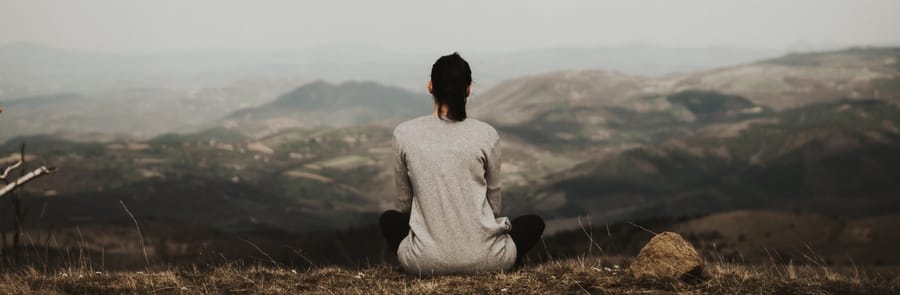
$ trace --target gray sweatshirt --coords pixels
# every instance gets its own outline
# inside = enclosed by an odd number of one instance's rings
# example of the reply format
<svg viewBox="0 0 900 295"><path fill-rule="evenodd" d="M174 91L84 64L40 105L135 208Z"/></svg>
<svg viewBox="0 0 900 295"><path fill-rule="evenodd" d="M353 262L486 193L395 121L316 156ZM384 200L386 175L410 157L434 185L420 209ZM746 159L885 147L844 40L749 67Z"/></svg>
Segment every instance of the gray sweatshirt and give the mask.
<svg viewBox="0 0 900 295"><path fill-rule="evenodd" d="M500 137L496 130L487 123L471 118L458 122L441 119L432 113L406 121L395 127L393 144L395 164L394 175L399 194L398 205L400 212L410 212L410 233L400 244L397 255L402 266L408 273L422 275L449 274L461 274L512 269L516 256L515 245L508 233L512 225L507 217L500 217L501 193L500 173L501 161Z"/></svg>

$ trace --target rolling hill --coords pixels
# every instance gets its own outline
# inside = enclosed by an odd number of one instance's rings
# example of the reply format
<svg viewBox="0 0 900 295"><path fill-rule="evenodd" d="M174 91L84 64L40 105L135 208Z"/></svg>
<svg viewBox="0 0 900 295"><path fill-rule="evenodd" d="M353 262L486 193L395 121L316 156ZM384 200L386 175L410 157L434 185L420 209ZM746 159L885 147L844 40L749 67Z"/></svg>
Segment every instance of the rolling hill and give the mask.
<svg viewBox="0 0 900 295"><path fill-rule="evenodd" d="M895 126L900 123L900 109L896 104L875 100L845 102L811 106L775 114L767 120L747 124L730 136L706 136L702 134L669 139L656 145L632 149L613 157L593 159L579 164L571 169L548 177L547 185L534 187L530 194L537 203L534 207L565 215L591 214L602 223L630 218L704 213L747 208L763 208L789 210L796 208L846 216L861 216L900 212L900 202L895 196L900 190L900 172L895 168L900 162L900 134Z"/></svg>
<svg viewBox="0 0 900 295"><path fill-rule="evenodd" d="M884 48L855 48L841 51L792 55L702 72L653 78L628 75L610 71L588 70L554 72L505 81L473 98L470 107L472 116L481 117L514 135L561 150L581 150L593 147L627 146L658 143L668 138L694 134L706 125L719 122L749 120L770 112L847 99L900 100L900 68L897 61L900 56L900 49ZM722 113L712 117L707 116L710 111Z"/></svg>
<svg viewBox="0 0 900 295"><path fill-rule="evenodd" d="M432 107L430 98L426 96L395 87L386 86L370 81L352 81L336 84L319 80L301 86L279 97L273 101L259 106L237 110L226 117L223 124L239 129L248 134L270 134L284 128L319 126L328 126L343 127L411 117L429 112Z"/></svg>

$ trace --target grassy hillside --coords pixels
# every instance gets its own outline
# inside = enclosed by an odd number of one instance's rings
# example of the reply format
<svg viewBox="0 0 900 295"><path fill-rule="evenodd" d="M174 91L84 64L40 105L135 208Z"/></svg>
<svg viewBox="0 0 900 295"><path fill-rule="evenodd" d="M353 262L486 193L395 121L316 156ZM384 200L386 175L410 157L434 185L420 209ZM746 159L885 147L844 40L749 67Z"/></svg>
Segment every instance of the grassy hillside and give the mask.
<svg viewBox="0 0 900 295"><path fill-rule="evenodd" d="M724 231L696 225L683 227L702 245L720 247L729 258L742 255L749 261L759 261L759 243L770 240L774 226L826 227L828 239L868 263L900 264L892 255L868 256L868 250L888 247L893 240L883 227L900 211L900 171L900 111L889 76L896 75L894 50L863 49L810 55L807 62L768 61L701 73L653 79L600 71L559 72L511 80L473 99L473 117L494 123L503 137L503 216L537 212L561 234L549 239L545 250L553 255L578 253L570 246L592 243L571 237L581 233L577 218L590 214L592 223L623 233L603 251L630 256L644 236L623 222L756 209L809 213L816 218L778 217L785 222ZM142 260L133 243L114 240L104 230L129 234L133 225L121 206L126 204L142 224L147 222L146 243L153 260L193 262L198 252L226 252L233 257L254 257L260 247L280 261L294 259L295 249L303 249L322 261L350 264L368 259L384 261L383 253L351 238L363 236L379 239L372 223L380 212L391 207L395 192L392 179L391 125L360 112L346 116L371 123L340 127L294 125L307 116L299 109L314 108L312 119L342 115L331 112L347 104L361 104L383 116L411 113L415 94L371 83L330 84L322 82L301 87L265 107L251 108L219 126L189 133L170 133L142 141L105 134L62 133L18 137L0 145L0 163L15 161L20 143L28 143L29 164L46 163L60 168L56 174L33 181L22 192L25 202L24 253L69 253L86 244L90 258L115 253L124 268ZM773 104L759 97L752 84L787 98L791 106ZM398 100L360 102L372 93L393 96ZM831 260L849 264L835 248L822 249ZM752 217L723 219L731 223L757 225ZM12 216L11 203L0 201L0 215ZM769 88L768 79L780 79L788 88ZM10 233L15 224L3 222L0 229ZM770 76L770 70L788 71L790 75ZM666 222L653 229L671 228L678 222ZM33 100L37 106L56 101ZM817 82L791 80L802 76ZM801 257L794 250L786 259Z"/></svg>
<svg viewBox="0 0 900 295"><path fill-rule="evenodd" d="M776 265L749 267L713 261L707 268L707 277L704 281L691 283L678 281L633 279L628 271L618 266L604 263L601 258L588 258L559 260L537 265L531 265L511 272L464 276L421 277L406 275L391 265L376 265L357 268L317 267L301 270L272 266L246 265L226 265L213 267L168 269L148 272L107 272L101 269L72 268L49 272L32 268L0 274L0 288L11 294L41 293L46 294L81 293L101 294L116 293L160 293L165 294L212 293L268 294L279 293L332 294L614 294L638 293L693 294L699 293L720 294L882 294L894 292L899 286L896 273L857 269L838 269L816 266Z"/></svg>
<svg viewBox="0 0 900 295"><path fill-rule="evenodd" d="M531 202L530 207L552 216L583 214L591 214L606 222L638 217L661 216L722 211L743 208L778 208L785 210L796 208L845 216L853 216L896 213L900 205L894 196L900 189L900 173L895 169L900 162L900 134L896 127L900 122L900 110L895 103L878 100L848 100L814 105L777 112L760 112L748 117L733 117L721 110L711 115L712 104L704 107L708 117L703 124L692 123L693 134L673 137L616 154L591 158L572 168L547 176L544 183L533 185L516 195L516 202ZM748 106L747 102L733 97L742 104L740 108ZM705 94L706 98L724 98ZM694 98L678 98L684 102Z"/></svg>
<svg viewBox="0 0 900 295"><path fill-rule="evenodd" d="M324 228L340 228L356 222L352 216L378 211L385 195L391 193L387 173L378 178L362 176L374 173L369 167L379 165L385 167L384 146L390 147L389 129L361 126L347 129L306 129L290 130L261 139L252 139L232 130L217 128L191 134L168 134L146 141L75 142L52 136L35 136L18 138L0 147L0 151L14 153L20 141L28 143L29 154L34 155L29 161L49 163L62 168L58 173L31 183L23 191L27 208L42 208L43 214L26 214L27 226L41 227L49 225L61 226L86 222L98 222L122 217L119 199L130 205L137 216L174 219L201 224L222 230L252 230L264 228L298 232ZM10 210L9 204L3 203L0 209ZM3 228L9 228L12 224L2 224Z"/></svg>

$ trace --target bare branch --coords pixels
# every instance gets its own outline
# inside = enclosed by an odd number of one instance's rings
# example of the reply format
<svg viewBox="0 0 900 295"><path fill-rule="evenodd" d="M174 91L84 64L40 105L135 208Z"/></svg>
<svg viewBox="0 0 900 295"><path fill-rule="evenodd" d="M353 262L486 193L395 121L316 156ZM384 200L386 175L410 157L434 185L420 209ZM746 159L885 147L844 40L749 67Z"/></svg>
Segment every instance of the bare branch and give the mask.
<svg viewBox="0 0 900 295"><path fill-rule="evenodd" d="M23 163L22 159L21 161L20 159L18 162L11 166L6 167L2 175L0 175L0 180L5 180L7 177L9 172L20 167Z"/></svg>
<svg viewBox="0 0 900 295"><path fill-rule="evenodd" d="M8 184L4 187L0 189L0 197L4 196L9 192L18 187L21 186L34 179L41 176L54 173L56 170L56 168L49 168L45 166L42 166L22 176L13 182Z"/></svg>

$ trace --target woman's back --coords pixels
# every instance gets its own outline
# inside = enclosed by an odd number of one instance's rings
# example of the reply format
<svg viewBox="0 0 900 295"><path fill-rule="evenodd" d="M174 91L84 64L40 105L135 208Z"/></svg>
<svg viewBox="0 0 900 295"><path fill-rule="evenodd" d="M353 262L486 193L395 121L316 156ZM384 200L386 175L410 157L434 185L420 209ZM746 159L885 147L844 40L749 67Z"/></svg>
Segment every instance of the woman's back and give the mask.
<svg viewBox="0 0 900 295"><path fill-rule="evenodd" d="M487 123L471 118L460 121L443 120L432 114L418 117L402 123L394 129L395 177L400 193L399 210L410 212L409 223L410 233L400 244L397 255L406 272L424 274L468 273L511 269L516 258L516 247L509 235L510 223L507 217L499 217L500 207L500 139L496 130Z"/></svg>
<svg viewBox="0 0 900 295"><path fill-rule="evenodd" d="M455 52L439 58L432 67L431 78L426 87L434 99L434 113L417 117L399 124L394 130L394 176L399 195L398 210L387 210L379 218L380 229L390 249L396 252L404 270L409 273L423 275L473 273L487 271L509 270L523 263L525 254L539 240L544 228L543 220L539 216L531 214L517 217L511 221L506 217L500 217L501 191L500 173L501 153L499 134L491 125L476 119L467 118L465 106L471 91L471 70L467 62Z"/></svg>

